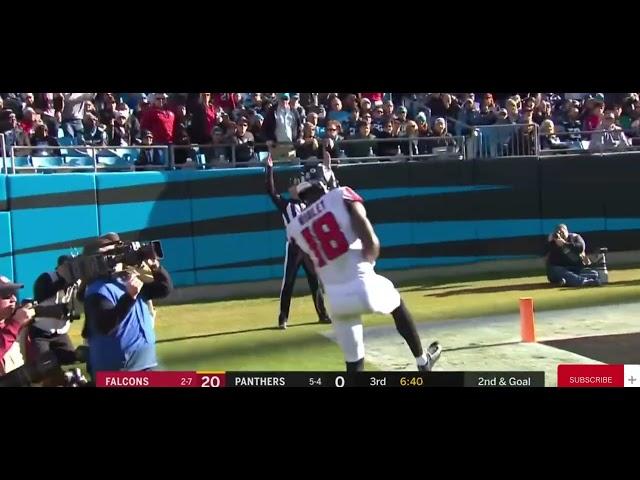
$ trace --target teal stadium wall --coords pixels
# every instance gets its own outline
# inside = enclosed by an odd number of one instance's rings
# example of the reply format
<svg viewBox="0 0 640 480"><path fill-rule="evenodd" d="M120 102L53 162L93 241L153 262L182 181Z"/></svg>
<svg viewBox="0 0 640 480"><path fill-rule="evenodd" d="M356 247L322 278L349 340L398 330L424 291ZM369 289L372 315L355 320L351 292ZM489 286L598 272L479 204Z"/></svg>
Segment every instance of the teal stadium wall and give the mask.
<svg viewBox="0 0 640 480"><path fill-rule="evenodd" d="M640 173L640 155L631 153L600 156L533 157L446 161L344 165L337 168L338 181L359 191L384 246L378 266L381 270L472 263L485 260L529 258L540 254L546 233L561 220L584 235L591 249L606 245L613 251L637 249L640 238L640 207L637 183ZM35 277L53 268L59 255L78 252L90 238L113 230L130 240L162 240L165 251L165 263L177 287L281 279L285 237L282 220L266 194L262 167L197 171L28 174L0 176L0 273L26 285L20 296L30 298ZM297 167L276 168L276 187L284 192Z"/></svg>

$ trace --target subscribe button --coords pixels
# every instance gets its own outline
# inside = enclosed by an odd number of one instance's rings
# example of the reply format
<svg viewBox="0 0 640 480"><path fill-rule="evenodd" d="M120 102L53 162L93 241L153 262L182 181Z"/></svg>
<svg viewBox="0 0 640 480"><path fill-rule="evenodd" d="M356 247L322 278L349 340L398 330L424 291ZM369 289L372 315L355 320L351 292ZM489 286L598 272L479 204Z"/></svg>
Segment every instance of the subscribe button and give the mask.
<svg viewBox="0 0 640 480"><path fill-rule="evenodd" d="M625 387L625 365L599 365L577 364L574 365L559 365L557 372L557 383L558 387L587 387L591 388L602 387Z"/></svg>

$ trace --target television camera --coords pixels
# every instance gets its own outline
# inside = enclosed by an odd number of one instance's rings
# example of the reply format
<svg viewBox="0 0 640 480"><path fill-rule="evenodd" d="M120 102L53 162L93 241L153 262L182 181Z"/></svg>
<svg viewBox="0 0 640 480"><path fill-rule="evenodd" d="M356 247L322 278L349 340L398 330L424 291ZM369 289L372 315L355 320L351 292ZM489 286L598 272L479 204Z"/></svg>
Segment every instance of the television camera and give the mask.
<svg viewBox="0 0 640 480"><path fill-rule="evenodd" d="M109 250L93 254L83 254L72 258L61 265L58 269L59 273L68 281L73 283L79 280L88 283L98 278L111 277L117 274L117 267L120 263L125 266L136 267L141 266L145 261L165 258L160 240L147 242L115 242Z"/></svg>

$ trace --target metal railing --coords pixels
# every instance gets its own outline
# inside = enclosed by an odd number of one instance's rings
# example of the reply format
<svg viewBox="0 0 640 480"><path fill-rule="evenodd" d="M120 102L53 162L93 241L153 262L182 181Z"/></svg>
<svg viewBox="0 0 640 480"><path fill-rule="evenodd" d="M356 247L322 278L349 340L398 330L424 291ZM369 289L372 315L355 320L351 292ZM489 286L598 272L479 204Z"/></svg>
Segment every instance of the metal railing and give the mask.
<svg viewBox="0 0 640 480"><path fill-rule="evenodd" d="M521 123L511 124L478 125L472 126L451 117L446 120L459 124L464 128L470 130L470 134L466 135L467 158L488 158L507 157L538 156L540 151L539 138L539 127L536 123L528 124Z"/></svg>
<svg viewBox="0 0 640 480"><path fill-rule="evenodd" d="M422 161L433 159L460 160L516 156L533 156L582 152L601 153L640 150L640 145L624 145L608 146L598 142L598 149L588 143L594 134L603 134L604 130L560 132L554 133L558 139L551 148L540 148L548 143L536 124L517 124L470 126L454 119L447 119L470 129L471 134L464 136L428 137L356 138L336 140L332 149L335 163L352 163ZM174 145L93 146L89 145L31 146L10 146L10 158L7 154L5 134L0 134L0 145L2 153L4 174L22 172L158 170L228 168L262 166L268 154L268 146L264 143L234 144L236 143ZM318 147L314 155L309 155L310 151L304 151L300 143L278 143L278 148L286 153L283 157L273 158L275 162L295 164L321 160L323 144L326 139L317 139ZM143 150L162 151L162 162L141 165L136 161ZM37 151L50 152L44 155L16 155ZM629 133L637 135L638 130L625 130Z"/></svg>
<svg viewBox="0 0 640 480"><path fill-rule="evenodd" d="M333 157L341 162L367 162L391 160L419 160L442 157L465 159L464 137L393 137L372 139L360 138L355 138L336 140L333 149L339 153ZM193 156L200 157L196 164L202 168L249 166L261 165L267 155L268 147L266 143L255 143L248 147L244 144L219 143L203 145L171 145L170 150L188 149ZM311 156L300 156L303 143L279 142L277 146L279 150L287 152L280 157L276 157L273 161L305 160ZM360 150L352 147L358 144L365 144L369 146L369 153L365 155L356 155ZM321 158L322 146L325 139L317 139L318 145L316 158ZM249 152L246 159L247 152L240 157L237 150L241 148ZM385 144L390 144L388 149L381 146ZM181 164L176 163L176 167Z"/></svg>
<svg viewBox="0 0 640 480"><path fill-rule="evenodd" d="M569 138L569 141L556 143L552 148L544 148L546 143L543 139L546 135L540 132L540 127L536 124L528 128L526 124L477 125L473 127L459 120L448 117L447 120L472 132L465 137L467 149L465 158L490 158L516 156L542 156L567 152L574 152L607 153L625 151L640 151L640 145L634 145L634 139L640 140L640 131L636 129L620 129L615 131L623 132L627 137L628 143L621 143L608 145L600 141L596 144L592 144L591 140L594 134L598 135L612 132L603 130L585 131L555 132L555 136L560 140ZM523 135L523 128L533 129Z"/></svg>
<svg viewBox="0 0 640 480"><path fill-rule="evenodd" d="M5 175L9 172L8 171L6 152L6 142L4 133L0 133L0 151L2 152L3 168L3 172Z"/></svg>
<svg viewBox="0 0 640 480"><path fill-rule="evenodd" d="M91 168L95 172L105 170L164 170L173 166L173 159L168 145L137 145L128 147L79 145L44 145L42 146L11 146L10 153L11 173L36 171L86 171ZM166 163L140 165L135 163L141 150L166 152L162 156L166 159ZM18 165L16 158L24 159L25 155L16 155L16 150L20 153L35 151L53 152L53 154L26 155L28 162L24 161ZM7 157L3 156L5 170L7 174ZM85 160L76 165L70 161ZM107 155L100 154L107 151ZM84 159L91 159L90 163Z"/></svg>
<svg viewBox="0 0 640 480"><path fill-rule="evenodd" d="M640 151L640 144L634 145L634 139L640 140L638 130L632 129L627 129L605 130L599 129L589 131L583 130L561 131L550 135L542 133L539 136L541 148L540 155L544 156L561 154L566 153L607 153L629 151ZM608 139L602 137L608 133L613 135L609 138L617 143L609 144L605 143ZM620 137L616 140L617 133L624 133L626 142ZM598 137L594 143L594 136Z"/></svg>

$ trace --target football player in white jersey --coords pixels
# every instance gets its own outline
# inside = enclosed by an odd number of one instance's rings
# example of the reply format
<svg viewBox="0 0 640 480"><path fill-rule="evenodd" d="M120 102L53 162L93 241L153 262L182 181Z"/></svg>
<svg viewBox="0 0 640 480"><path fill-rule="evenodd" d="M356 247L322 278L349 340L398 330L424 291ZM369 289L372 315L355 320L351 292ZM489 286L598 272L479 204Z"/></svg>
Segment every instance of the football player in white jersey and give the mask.
<svg viewBox="0 0 640 480"><path fill-rule="evenodd" d="M301 249L311 257L323 285L337 340L345 356L347 371L360 371L364 369L364 350L363 329L361 315L368 313L392 314L399 334L405 339L415 358L419 370L430 371L443 350L435 341L424 351L413 320L394 285L386 278L375 273L374 266L380 250L379 241L367 216L362 198L349 187L339 187L330 191L321 178L301 181L297 187L297 194L308 206L287 227L287 236L298 244Z"/></svg>

